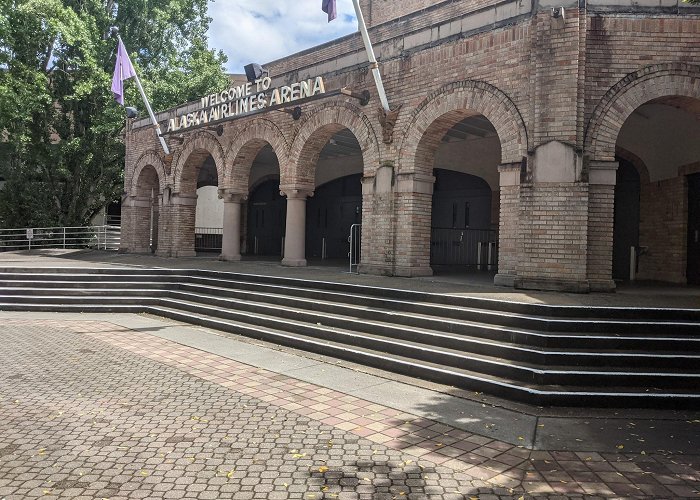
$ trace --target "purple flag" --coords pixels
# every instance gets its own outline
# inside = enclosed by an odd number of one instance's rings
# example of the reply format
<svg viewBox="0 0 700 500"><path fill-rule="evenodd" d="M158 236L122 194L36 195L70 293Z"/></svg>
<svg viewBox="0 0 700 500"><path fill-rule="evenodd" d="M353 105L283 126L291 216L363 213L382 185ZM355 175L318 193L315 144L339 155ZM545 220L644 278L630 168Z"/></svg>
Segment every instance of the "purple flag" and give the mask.
<svg viewBox="0 0 700 500"><path fill-rule="evenodd" d="M121 39L120 38L118 45L117 57L112 82L112 90L115 99L119 104L124 105L124 94L123 81L136 76L136 73Z"/></svg>
<svg viewBox="0 0 700 500"><path fill-rule="evenodd" d="M330 22L337 17L336 6L336 0L323 0L322 5L322 11L328 14L328 22Z"/></svg>

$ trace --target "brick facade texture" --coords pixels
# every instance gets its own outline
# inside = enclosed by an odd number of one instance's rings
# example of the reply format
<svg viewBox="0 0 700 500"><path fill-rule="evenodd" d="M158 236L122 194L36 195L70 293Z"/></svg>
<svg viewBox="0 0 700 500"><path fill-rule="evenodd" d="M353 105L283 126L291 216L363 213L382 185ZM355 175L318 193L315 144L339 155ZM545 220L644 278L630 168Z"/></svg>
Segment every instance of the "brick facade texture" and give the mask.
<svg viewBox="0 0 700 500"><path fill-rule="evenodd" d="M173 202L180 196L190 196L204 157L213 156L219 173L219 187L247 195L251 160L264 145L271 144L280 162L281 188L313 189L316 157L333 132L349 127L362 147L364 166L362 253L362 272L412 276L430 273L431 195L423 184L432 174L432 157L445 131L466 116L483 115L491 121L500 136L502 163L524 163L526 172L522 185L505 185L495 194L499 240L499 273L519 277L542 288L568 283L581 290L590 284L612 283L611 274L614 185L589 185L585 167L574 180L535 183L531 155L539 146L555 140L569 147L582 162L614 159L616 137L627 116L644 102L676 93L700 99L700 12L690 8L674 13L651 7L630 12L630 7L612 5L599 9L566 8L565 21L552 18L549 8L535 11L517 2L452 0L443 2L362 0L391 107L400 110L393 132L393 141L385 144L377 106L379 102L359 35L351 35L267 65L279 85L323 75L327 89L369 90L373 99L364 107L350 97L338 95L302 105L303 118L296 122L286 113L264 113L225 122L222 136L205 129L167 137L174 154L164 158L145 119L128 125L125 173L124 252L143 247L134 233L143 231L145 217L138 212L134 175L149 161L158 173L159 201L158 254L171 256L184 255L193 250L194 207ZM682 216L669 225L665 202L681 196L682 177L643 187L641 239L649 244L644 277L682 282L685 278ZM381 165L388 165L407 180L420 178L414 193L394 186L388 191L374 190L374 180ZM667 248L680 259L669 269L656 248L657 228L664 233ZM198 107L198 102L159 114L161 120ZM565 166L547 165L548 172Z"/></svg>

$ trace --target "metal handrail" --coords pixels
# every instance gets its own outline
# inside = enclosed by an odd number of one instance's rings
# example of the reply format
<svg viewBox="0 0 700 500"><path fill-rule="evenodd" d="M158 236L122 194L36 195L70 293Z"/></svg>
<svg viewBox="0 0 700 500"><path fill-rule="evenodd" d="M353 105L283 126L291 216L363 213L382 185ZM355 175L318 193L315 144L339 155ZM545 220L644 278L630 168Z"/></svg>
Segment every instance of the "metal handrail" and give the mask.
<svg viewBox="0 0 700 500"><path fill-rule="evenodd" d="M120 226L110 225L101 225L97 226L75 226L20 228L0 229L0 251L29 250L40 248L93 248L107 250L118 250L120 241L121 231Z"/></svg>

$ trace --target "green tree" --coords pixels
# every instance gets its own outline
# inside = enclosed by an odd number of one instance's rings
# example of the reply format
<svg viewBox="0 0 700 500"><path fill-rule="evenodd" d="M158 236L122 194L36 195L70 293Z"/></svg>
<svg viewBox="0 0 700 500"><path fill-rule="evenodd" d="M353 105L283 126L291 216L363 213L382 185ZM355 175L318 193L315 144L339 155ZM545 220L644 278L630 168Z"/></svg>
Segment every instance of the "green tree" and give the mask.
<svg viewBox="0 0 700 500"><path fill-rule="evenodd" d="M207 16L207 0L0 0L0 173L6 182L0 193L0 225L6 227L84 225L109 201L118 199L123 189L124 135L124 109L114 101L110 90L117 42L108 35L110 26L117 26L154 109L165 109L225 87L228 80L223 70L225 55L208 49L206 35L210 20ZM143 108L135 85L127 80L125 104Z"/></svg>

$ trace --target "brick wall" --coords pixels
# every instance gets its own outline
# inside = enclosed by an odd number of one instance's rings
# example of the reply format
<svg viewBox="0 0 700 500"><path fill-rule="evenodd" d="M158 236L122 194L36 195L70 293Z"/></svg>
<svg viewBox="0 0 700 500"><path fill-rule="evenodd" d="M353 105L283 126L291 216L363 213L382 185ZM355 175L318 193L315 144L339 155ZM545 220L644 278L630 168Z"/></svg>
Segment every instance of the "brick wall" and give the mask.
<svg viewBox="0 0 700 500"><path fill-rule="evenodd" d="M682 283L686 282L687 222L687 185L683 176L667 180L642 184L640 194L640 246L648 246L648 252L640 257L638 279L661 280Z"/></svg>
<svg viewBox="0 0 700 500"><path fill-rule="evenodd" d="M285 113L271 113L226 122L223 135L214 137L213 132L184 132L184 145L174 138L167 139L175 154L165 159L159 183L178 195L190 190L201 151L214 155L220 172L220 187L246 192L251 155L263 144L272 144L278 157L283 184L309 184L313 178L313 160L322 144L318 132L350 127L364 150L363 266L372 272L412 275L429 272L431 195L421 188L398 189L393 183L385 190L370 189L381 165L393 164L394 173L409 176L418 171L429 177L432 167L430 154L418 155L421 142L433 153L441 138L441 120L454 121L470 114L486 114L498 132L504 163L515 164L550 140L568 144L579 157L588 155L586 136L596 126L589 123L604 99L611 98L610 109L623 115L635 108L623 98L615 100L611 90L629 75L659 64L672 68L636 99L653 99L670 87L677 65L700 65L700 17L693 11L680 16L662 12L582 12L567 8L565 24L552 19L548 9L530 15L527 5L509 2L453 0L441 2L364 0L365 13L371 12L371 31L392 109L401 106L391 145L382 143L382 129L377 111L378 100L359 37L354 35L267 65L277 80L291 81L322 72L329 92L347 86L356 90L369 89L373 99L364 108L351 98L337 96L302 105L302 120L295 122ZM588 187L585 171L575 182L531 184L536 172L530 171L530 184L502 186L493 206L500 200L499 228L501 273L513 273L529 280L599 281L609 279L612 216L610 187ZM159 253L171 255L190 251L192 234L189 207L167 203L160 211ZM124 188L129 193L136 166L144 152L159 150L152 130L142 119L137 130L129 126ZM642 191L651 204L678 198L678 180L671 180ZM649 207L642 237L651 242L657 226L670 223ZM662 277L661 262L651 255L643 257L644 276ZM624 118L605 122L605 133L615 137ZM687 91L700 94L691 69L686 69ZM682 273L680 259L670 272L674 280ZM674 253L686 254L682 244L673 242ZM125 245L134 244L127 234ZM196 145L207 134L212 137Z"/></svg>
<svg viewBox="0 0 700 500"><path fill-rule="evenodd" d="M526 280L546 280L583 283L586 279L587 263L588 189L587 184L573 183L542 183L537 185L527 184L520 187L520 237L518 242L521 250L518 259L517 276Z"/></svg>

